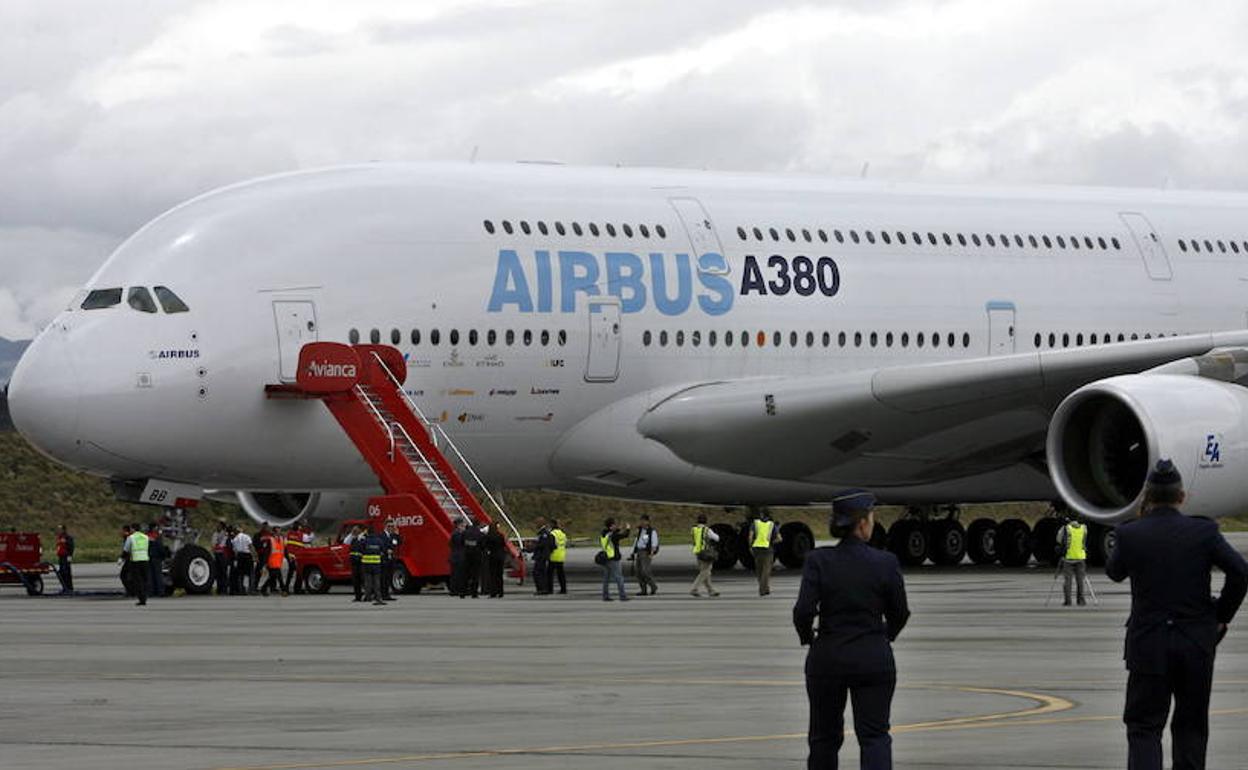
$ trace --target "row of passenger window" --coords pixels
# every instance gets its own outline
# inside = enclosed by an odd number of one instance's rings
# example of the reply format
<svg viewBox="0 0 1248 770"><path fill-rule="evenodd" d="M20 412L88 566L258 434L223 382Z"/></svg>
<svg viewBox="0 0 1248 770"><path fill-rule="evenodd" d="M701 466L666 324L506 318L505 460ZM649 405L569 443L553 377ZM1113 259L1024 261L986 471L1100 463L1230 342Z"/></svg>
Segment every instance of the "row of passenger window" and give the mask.
<svg viewBox="0 0 1248 770"><path fill-rule="evenodd" d="M145 286L132 287L125 293L128 306L134 310L146 313L158 313L157 300L164 312L169 314L186 312L190 309L173 291L164 286L155 286L150 292ZM111 308L121 304L123 296L123 288L113 287L114 288L97 289L90 291L80 306L82 310L97 310Z"/></svg>
<svg viewBox="0 0 1248 770"><path fill-rule="evenodd" d="M601 228L594 222L587 223L584 227L578 222L572 222L566 227L561 221L555 221L549 228L545 221L537 221L532 227L527 220L520 220L514 227L510 220L501 220L500 225L502 231L509 235L513 234L518 230L525 235L530 235L536 232L544 236L554 233L559 236L566 236L569 231L576 236L584 236L587 232L594 237L599 237L604 234L609 237L616 237L621 234L627 238L633 238L635 234L648 240L652 235L661 239L666 238L666 228L658 223L652 228L646 224L633 225L626 223L620 225L618 229L614 223L604 223ZM498 228L492 220L484 220L483 227L488 234L495 234Z"/></svg>
<svg viewBox="0 0 1248 770"><path fill-rule="evenodd" d="M1180 251L1184 252L1191 251L1197 253L1202 252L1202 243L1204 252L1214 253L1215 248L1222 253L1226 253L1228 249L1237 254L1241 253L1241 243L1243 253L1248 254L1248 241L1237 242L1232 240L1228 241L1219 240L1213 241L1208 239L1200 240L1194 238L1189 240L1179 239L1178 244Z"/></svg>
<svg viewBox="0 0 1248 770"><path fill-rule="evenodd" d="M1047 248L1101 250L1121 250L1121 243L1117 237L1085 236L998 234L975 234L926 232L926 242L923 233L917 232L864 230L861 234L855 228L844 231L838 229L828 230L801 228L797 230L785 227L782 232L773 226L764 230L758 227L746 228L738 225L737 232L740 240L749 241L752 234L754 240L762 242L769 236L771 241L778 242L786 239L790 242L804 241L811 244L817 239L821 242L883 244L913 245L952 246L956 243L960 246L1019 248Z"/></svg>
<svg viewBox="0 0 1248 770"><path fill-rule="evenodd" d="M519 339L524 346L531 346L536 342L542 346L550 346L553 342L559 346L566 346L568 337L566 330L558 330L552 334L550 330L535 331L530 329L525 329L519 332L509 329L502 332L489 328L484 335L484 345L489 346L496 346L501 339L506 346L514 346ZM419 329L412 329L408 337L412 346L420 346L426 340L431 347L440 345L443 338L441 330L435 328L424 333ZM459 329L451 329L445 334L449 345L456 346L465 340L469 346L476 346L482 343L482 335L475 329L468 330L463 336ZM390 345L400 345L403 340L403 333L396 328L389 331ZM373 344L380 344L382 340L382 333L380 329L374 328L369 331L369 341ZM354 328L349 330L348 338L351 344L360 344L361 332Z"/></svg>
<svg viewBox="0 0 1248 770"><path fill-rule="evenodd" d="M655 346L664 347L670 345L699 347L704 343L709 347L715 347L721 343L725 347L764 347L783 348L786 342L789 348L832 347L834 339L837 347L896 347L908 348L913 344L917 348L928 346L935 348L956 348L960 342L962 348L968 348L972 342L970 333L938 332L900 332L838 332L834 335L829 330L818 333L811 331L769 332L725 331L720 335L715 329L704 333L699 330L669 332L665 330L655 333L647 329L642 335L643 347Z"/></svg>
<svg viewBox="0 0 1248 770"><path fill-rule="evenodd" d="M1111 333L1091 333L1087 334L1063 332L1063 333L1050 332L1045 336L1038 332L1033 336L1033 344L1036 349L1044 347L1047 340L1047 348L1068 347L1073 346L1078 347L1086 345L1108 344L1115 342L1136 341L1142 339L1146 340L1171 336L1178 336L1176 332L1168 335L1164 333L1129 333L1119 332L1115 335Z"/></svg>

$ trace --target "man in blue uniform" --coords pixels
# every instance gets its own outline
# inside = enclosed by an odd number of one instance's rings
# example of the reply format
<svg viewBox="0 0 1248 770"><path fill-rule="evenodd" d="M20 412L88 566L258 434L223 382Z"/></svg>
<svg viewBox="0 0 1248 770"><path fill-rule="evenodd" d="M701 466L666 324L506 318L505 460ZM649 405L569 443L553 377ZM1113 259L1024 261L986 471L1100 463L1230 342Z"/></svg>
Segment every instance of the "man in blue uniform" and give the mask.
<svg viewBox="0 0 1248 770"><path fill-rule="evenodd" d="M810 645L805 670L810 712L808 769L836 770L844 731L844 710L848 696L853 702L854 728L860 747L861 767L867 770L892 770L890 723L891 702L896 683L896 670L891 645L908 620L909 611L898 559L891 553L874 549L868 544L874 528L874 496L864 491L849 491L834 499L830 534L841 541L835 546L815 549L806 556L798 599L793 610L793 619L801 644Z"/></svg>
<svg viewBox="0 0 1248 770"><path fill-rule="evenodd" d="M1196 770L1205 767L1209 705L1216 647L1248 591L1248 562L1228 544L1213 521L1181 515L1177 507L1185 500L1181 476L1170 460L1160 460L1147 478L1140 518L1118 527L1116 544L1105 570L1116 583L1131 577L1132 603L1127 628L1124 657L1129 674L1124 715L1128 740L1128 767L1132 770L1162 770L1162 735L1173 698L1175 711L1171 721L1173 764L1174 770ZM1216 602L1211 595L1211 570L1215 565L1226 575L1223 590Z"/></svg>

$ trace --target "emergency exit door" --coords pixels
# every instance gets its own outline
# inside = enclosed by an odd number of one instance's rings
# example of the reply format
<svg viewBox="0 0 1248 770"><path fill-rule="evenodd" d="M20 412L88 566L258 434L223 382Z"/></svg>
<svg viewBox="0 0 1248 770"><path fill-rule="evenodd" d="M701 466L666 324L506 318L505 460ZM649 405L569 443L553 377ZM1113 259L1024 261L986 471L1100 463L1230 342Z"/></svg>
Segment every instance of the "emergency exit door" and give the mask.
<svg viewBox="0 0 1248 770"><path fill-rule="evenodd" d="M611 382L618 379L621 341L620 307L617 300L611 300L594 300L589 303L589 343L585 376L587 382Z"/></svg>
<svg viewBox="0 0 1248 770"><path fill-rule="evenodd" d="M1015 352L1015 346L1016 332L1015 328L1016 312L1015 306L1009 302L991 302L986 306L989 320L989 355L1007 355Z"/></svg>
<svg viewBox="0 0 1248 770"><path fill-rule="evenodd" d="M304 344L318 340L318 335L314 303L310 301L293 301L282 300L273 302L273 306L279 347L279 379L284 382L292 382L296 380L298 362L300 351Z"/></svg>
<svg viewBox="0 0 1248 770"><path fill-rule="evenodd" d="M1161 241L1152 225L1144 215L1137 213L1121 213L1120 217L1130 230L1134 242L1144 262L1145 269L1152 280L1171 280L1172 276L1171 266Z"/></svg>

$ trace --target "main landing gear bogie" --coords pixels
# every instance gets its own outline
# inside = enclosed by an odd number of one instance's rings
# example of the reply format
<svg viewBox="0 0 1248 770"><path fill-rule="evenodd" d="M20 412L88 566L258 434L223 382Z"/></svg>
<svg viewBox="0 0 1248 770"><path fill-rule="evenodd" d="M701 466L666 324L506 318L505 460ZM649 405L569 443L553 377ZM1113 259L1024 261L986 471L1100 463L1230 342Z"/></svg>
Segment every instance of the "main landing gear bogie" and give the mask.
<svg viewBox="0 0 1248 770"><path fill-rule="evenodd" d="M1034 531L1023 519L1011 518L998 522L985 518L974 519L966 528L957 519L957 508L949 508L942 518L929 517L926 510L916 509L897 521L881 536L883 528L878 526L872 541L878 547L882 542L905 566L917 566L929 561L938 566L955 566L967 559L978 565L997 563L1012 567L1027 566L1034 553L1039 561L1046 562L1056 540L1056 519L1042 519Z"/></svg>

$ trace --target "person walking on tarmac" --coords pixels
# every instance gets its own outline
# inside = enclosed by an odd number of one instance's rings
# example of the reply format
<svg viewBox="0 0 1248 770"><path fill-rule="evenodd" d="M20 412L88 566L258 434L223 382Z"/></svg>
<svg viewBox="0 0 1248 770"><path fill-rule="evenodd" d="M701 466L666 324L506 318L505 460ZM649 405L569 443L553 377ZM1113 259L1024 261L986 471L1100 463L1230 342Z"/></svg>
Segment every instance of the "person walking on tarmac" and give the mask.
<svg viewBox="0 0 1248 770"><path fill-rule="evenodd" d="M630 600L626 594L622 571L620 541L629 536L630 526L626 524L621 530L613 517L609 517L604 522L599 541L603 560L601 565L603 569L602 594L602 601L613 601L608 591L612 582L617 586L618 599L622 602Z"/></svg>
<svg viewBox="0 0 1248 770"><path fill-rule="evenodd" d="M1118 583L1130 577L1132 603L1126 631L1124 660L1129 671L1123 719L1127 729L1128 767L1134 770L1160 770L1162 766L1162 734L1173 699L1174 710L1171 722L1173 766L1176 770L1193 770L1206 768L1209 707L1216 649L1248 591L1248 563L1223 537L1214 521L1184 515L1178 509L1185 499L1181 475L1169 459L1159 460L1147 477L1140 517L1118 527L1116 542L1105 569L1108 577ZM1226 575L1219 599L1211 597L1211 569L1216 566Z"/></svg>
<svg viewBox="0 0 1248 770"><path fill-rule="evenodd" d="M553 591L554 580L557 576L559 584L559 594L567 594L567 584L564 566L566 559L568 537L561 527L558 521L552 519L550 531L554 546L551 552L546 581L547 588Z"/></svg>
<svg viewBox="0 0 1248 770"><path fill-rule="evenodd" d="M863 770L892 770L890 710L896 683L896 669L891 644L904 627L910 615L898 558L891 553L868 546L875 525L873 511L875 499L869 492L854 490L834 498L829 532L840 543L810 551L806 556L798 598L793 609L793 621L801 645L810 647L805 664L806 686L809 704L808 769L837 768L838 754L844 739L844 714L847 698L853 701L854 731L860 747L860 763Z"/></svg>
<svg viewBox="0 0 1248 770"><path fill-rule="evenodd" d="M249 595L249 584L254 574L254 560L255 548L251 536L244 531L238 530L234 535L231 542L235 557L234 567L232 572L233 588L233 593L243 595Z"/></svg>
<svg viewBox="0 0 1248 770"><path fill-rule="evenodd" d="M352 602L362 602L364 578L362 562L362 551L364 534L361 527L357 525L343 538L343 544L349 546L352 585L354 597Z"/></svg>
<svg viewBox="0 0 1248 770"><path fill-rule="evenodd" d="M1086 605L1085 586L1087 579L1086 559L1087 555L1086 549L1088 528L1081 522L1072 518L1063 526L1058 535L1058 550L1061 557L1060 568L1063 575L1063 606L1071 606L1072 592L1072 578L1076 584L1077 603L1080 607Z"/></svg>
<svg viewBox="0 0 1248 770"><path fill-rule="evenodd" d="M552 593L552 587L550 579L550 556L555 546L554 539L549 528L545 517L539 516L536 522L538 526L535 542L532 550L534 563L533 572L536 595L548 595Z"/></svg>
<svg viewBox="0 0 1248 770"><path fill-rule="evenodd" d="M382 574L382 565L385 551L389 548L389 539L382 533L370 531L360 539L360 560L364 575L364 601L377 605L385 606L380 585Z"/></svg>
<svg viewBox="0 0 1248 770"><path fill-rule="evenodd" d="M451 596L465 597L465 585L464 564L465 560L464 547L464 533L466 525L464 519L460 518L454 521L453 530L449 539L449 570L448 591Z"/></svg>
<svg viewBox="0 0 1248 770"><path fill-rule="evenodd" d="M147 531L149 542L148 554L149 558L148 566L149 570L149 595L156 597L162 597L166 596L163 570L164 562L170 555L170 550L164 545L159 526L154 522L150 522Z"/></svg>
<svg viewBox="0 0 1248 770"><path fill-rule="evenodd" d="M641 515L637 537L634 543L633 560L640 595L657 594L657 584L654 578L652 561L659 551L659 533L652 527L650 517L646 515Z"/></svg>
<svg viewBox="0 0 1248 770"><path fill-rule="evenodd" d="M289 595L282 578L282 568L285 563L285 539L281 527L275 527L269 534L266 560L267 578L261 589L261 595L267 597L271 591L280 591L282 596Z"/></svg>
<svg viewBox="0 0 1248 770"><path fill-rule="evenodd" d="M778 528L767 510L763 509L751 523L749 535L759 589L759 596L766 596L770 594L770 579L774 561L774 547L779 538Z"/></svg>
<svg viewBox="0 0 1248 770"><path fill-rule="evenodd" d="M130 531L123 545L123 558L129 574L129 584L137 599L136 606L143 606L147 604L149 569L149 539L138 524L128 527Z"/></svg>
<svg viewBox="0 0 1248 770"><path fill-rule="evenodd" d="M63 523L57 527L56 542L56 553L58 561L58 574L63 585L62 593L73 593L72 559L75 548L74 539Z"/></svg>
<svg viewBox="0 0 1248 770"><path fill-rule="evenodd" d="M713 585L711 579L712 568L717 557L716 548L714 544L720 541L719 535L708 526L706 514L698 514L696 523L692 530L692 549L698 568L698 573L690 589L690 595L698 597L700 588L705 587L708 596L715 597L720 595Z"/></svg>
<svg viewBox="0 0 1248 770"><path fill-rule="evenodd" d="M217 595L224 595L230 592L229 587L229 566L230 558L228 552L230 537L228 533L228 528L224 520L219 520L212 536L212 550L215 568L216 588Z"/></svg>
<svg viewBox="0 0 1248 770"><path fill-rule="evenodd" d="M464 553L463 574L463 587L464 595L478 598L481 587L483 536L481 528L474 523L468 523L463 534Z"/></svg>

